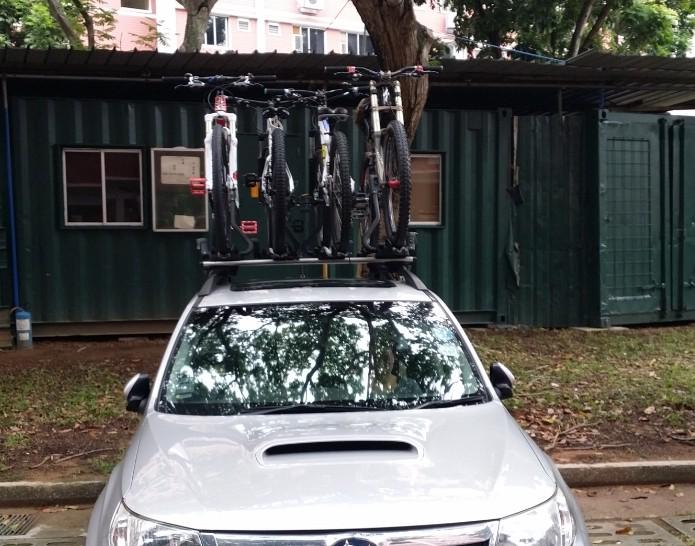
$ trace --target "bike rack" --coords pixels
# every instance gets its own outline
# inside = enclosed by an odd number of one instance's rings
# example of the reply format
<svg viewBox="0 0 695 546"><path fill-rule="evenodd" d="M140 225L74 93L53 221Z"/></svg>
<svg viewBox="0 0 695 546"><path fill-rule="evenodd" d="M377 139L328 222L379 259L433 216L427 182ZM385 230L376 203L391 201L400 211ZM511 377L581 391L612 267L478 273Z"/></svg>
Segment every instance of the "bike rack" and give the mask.
<svg viewBox="0 0 695 546"><path fill-rule="evenodd" d="M207 270L216 269L223 269L234 268L242 266L304 266L325 264L336 265L379 264L391 264L410 265L415 262L415 258L411 256L387 258L361 257L347 257L343 259L305 258L282 260L266 259L262 259L206 261L202 262L203 268Z"/></svg>

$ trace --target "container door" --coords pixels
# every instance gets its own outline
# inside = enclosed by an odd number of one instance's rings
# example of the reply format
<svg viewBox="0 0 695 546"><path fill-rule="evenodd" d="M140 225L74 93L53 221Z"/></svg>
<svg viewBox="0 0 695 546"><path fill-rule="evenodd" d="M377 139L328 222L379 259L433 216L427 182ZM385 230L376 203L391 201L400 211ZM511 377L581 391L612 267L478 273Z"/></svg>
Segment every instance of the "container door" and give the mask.
<svg viewBox="0 0 695 546"><path fill-rule="evenodd" d="M673 129L674 157L673 204L674 208L673 219L674 261L673 265L674 291L674 307L679 316L690 315L695 316L695 161L692 161L692 151L695 147L695 120L686 119L675 123Z"/></svg>
<svg viewBox="0 0 695 546"><path fill-rule="evenodd" d="M661 136L659 116L639 116L602 113L599 130L599 198L601 293L601 314L605 323L618 323L641 322L657 319L664 307L665 288L664 284L661 199Z"/></svg>

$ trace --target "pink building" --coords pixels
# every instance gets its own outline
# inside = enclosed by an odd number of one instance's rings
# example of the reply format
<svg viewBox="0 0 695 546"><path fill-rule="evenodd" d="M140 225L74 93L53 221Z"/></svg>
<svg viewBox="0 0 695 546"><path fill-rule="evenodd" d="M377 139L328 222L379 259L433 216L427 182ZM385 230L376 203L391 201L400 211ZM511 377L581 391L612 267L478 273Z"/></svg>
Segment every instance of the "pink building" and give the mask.
<svg viewBox="0 0 695 546"><path fill-rule="evenodd" d="M322 53L334 52L341 53L370 54L373 48L360 17L350 0L218 0L213 9L203 47L203 51L237 51L241 53L277 51L282 52L296 51ZM156 28L166 41L166 45L158 44L159 51L174 51L183 39L186 17L186 11L174 0L106 0L105 5L116 12L115 46L120 49L144 48L142 37L152 35L152 30ZM433 9L424 4L415 8L418 20L430 28L441 41L450 46L453 56L464 56L455 52L453 32L453 13L441 8ZM150 40L149 49L156 45Z"/></svg>

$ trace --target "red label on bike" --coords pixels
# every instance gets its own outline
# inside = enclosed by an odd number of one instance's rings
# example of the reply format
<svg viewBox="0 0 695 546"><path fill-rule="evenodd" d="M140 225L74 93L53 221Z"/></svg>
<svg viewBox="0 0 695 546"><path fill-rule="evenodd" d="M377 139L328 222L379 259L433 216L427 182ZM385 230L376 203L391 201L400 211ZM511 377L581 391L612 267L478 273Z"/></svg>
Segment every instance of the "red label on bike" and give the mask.
<svg viewBox="0 0 695 546"><path fill-rule="evenodd" d="M190 177L189 180L189 185L191 194L195 196L199 196L204 195L206 190L205 186L206 178L200 178Z"/></svg>
<svg viewBox="0 0 695 546"><path fill-rule="evenodd" d="M247 235L257 235L258 231L258 225L257 221L253 220L251 221L241 221L240 227L242 232Z"/></svg>

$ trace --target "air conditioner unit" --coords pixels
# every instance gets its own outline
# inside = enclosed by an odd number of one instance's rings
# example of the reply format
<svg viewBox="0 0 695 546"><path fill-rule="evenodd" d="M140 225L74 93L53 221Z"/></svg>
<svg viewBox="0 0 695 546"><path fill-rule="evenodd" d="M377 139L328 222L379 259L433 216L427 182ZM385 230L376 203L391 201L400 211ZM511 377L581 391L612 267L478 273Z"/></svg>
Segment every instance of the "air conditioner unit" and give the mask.
<svg viewBox="0 0 695 546"><path fill-rule="evenodd" d="M324 9L324 0L298 0L299 10L300 12L308 14L315 14Z"/></svg>

